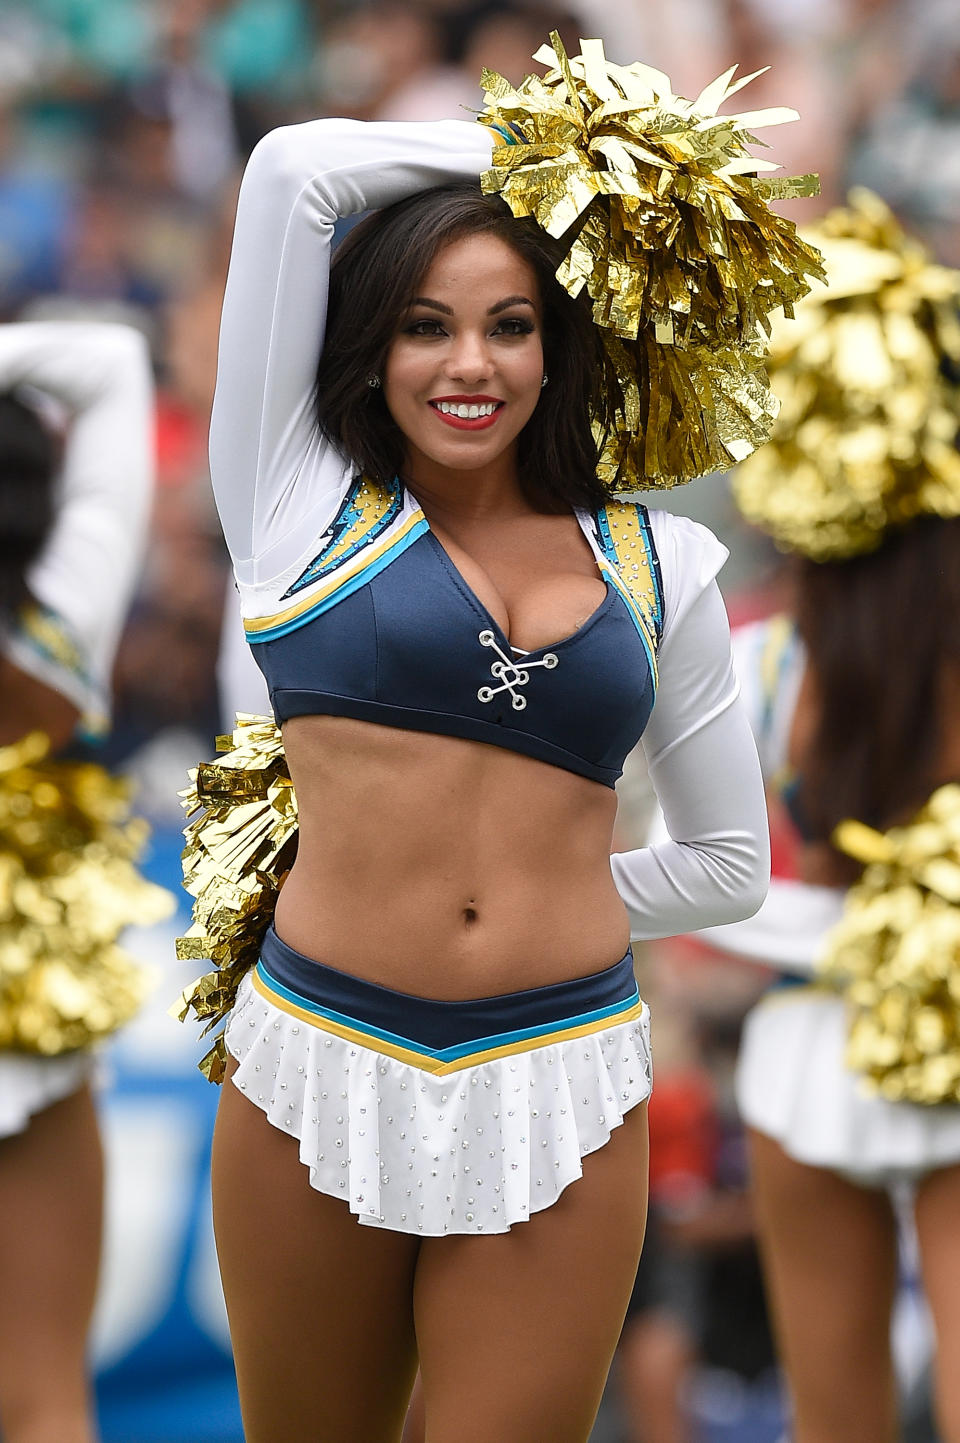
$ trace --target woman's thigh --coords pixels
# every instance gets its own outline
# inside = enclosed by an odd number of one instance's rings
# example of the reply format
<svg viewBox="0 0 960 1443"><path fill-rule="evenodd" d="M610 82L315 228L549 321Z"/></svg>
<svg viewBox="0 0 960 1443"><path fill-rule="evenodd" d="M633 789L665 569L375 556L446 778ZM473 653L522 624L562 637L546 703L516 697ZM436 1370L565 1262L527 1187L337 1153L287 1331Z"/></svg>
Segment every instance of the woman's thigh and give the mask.
<svg viewBox="0 0 960 1443"><path fill-rule="evenodd" d="M765 1276L782 1357L788 1375L795 1411L795 1443L891 1443L896 1434L896 1411L889 1333L897 1273L896 1223L889 1199L883 1191L859 1186L828 1170L804 1165L789 1157L774 1139L752 1130L750 1137L753 1186Z"/></svg>
<svg viewBox="0 0 960 1443"><path fill-rule="evenodd" d="M915 1203L916 1225L925 1290L934 1321L937 1342L936 1387L938 1422L944 1443L960 1443L960 1224L960 1165L936 1170L918 1185Z"/></svg>
<svg viewBox="0 0 960 1443"><path fill-rule="evenodd" d="M297 1140L278 1131L233 1085L227 1076L218 1113L213 1146L213 1193L215 1233L232 1339L247 1443L397 1443L417 1365L411 1301L418 1239L360 1224L342 1200L323 1195L310 1186L308 1169L299 1161Z"/></svg>
<svg viewBox="0 0 960 1443"><path fill-rule="evenodd" d="M583 1176L566 1189L556 1203L500 1236L425 1239L416 1272L415 1311L425 1403L427 1443L528 1443L537 1438L554 1443L585 1443L594 1421L634 1281L645 1226L647 1189L647 1130L645 1105L634 1107L606 1145L583 1160Z"/></svg>
<svg viewBox="0 0 960 1443"><path fill-rule="evenodd" d="M86 1369L87 1334L96 1292L101 1247L103 1176L102 1150L95 1109L88 1085L33 1116L25 1131L0 1141L0 1417L10 1440L26 1436L75 1443L93 1437Z"/></svg>

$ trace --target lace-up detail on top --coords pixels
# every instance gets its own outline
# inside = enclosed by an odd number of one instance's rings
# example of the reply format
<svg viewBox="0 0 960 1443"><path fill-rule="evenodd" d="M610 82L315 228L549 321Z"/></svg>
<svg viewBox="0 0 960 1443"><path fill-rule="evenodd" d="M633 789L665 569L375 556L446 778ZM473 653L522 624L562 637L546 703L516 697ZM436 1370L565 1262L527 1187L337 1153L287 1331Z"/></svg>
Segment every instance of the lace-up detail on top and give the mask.
<svg viewBox="0 0 960 1443"><path fill-rule="evenodd" d="M286 591L283 611L246 621L247 632L267 681L277 721L299 716L336 715L404 729L450 735L515 751L612 787L650 717L656 690L656 655L663 612L658 566L645 509L633 503L609 503L595 515L576 513L607 589L605 599L572 634L530 652L511 647L509 638L462 577L399 482L385 489L358 477L323 537L313 560Z"/></svg>
<svg viewBox="0 0 960 1443"><path fill-rule="evenodd" d="M481 686L477 694L479 702L487 704L504 691L509 692L513 709L519 711L526 709L527 701L518 689L527 685L530 679L530 670L541 667L551 670L557 667L560 658L550 651L537 661L526 660L527 653L520 652L517 660L507 656L500 646L493 631L486 629L479 633L478 640L482 646L493 649L499 659L492 662L490 668L493 677L501 683L498 687Z"/></svg>

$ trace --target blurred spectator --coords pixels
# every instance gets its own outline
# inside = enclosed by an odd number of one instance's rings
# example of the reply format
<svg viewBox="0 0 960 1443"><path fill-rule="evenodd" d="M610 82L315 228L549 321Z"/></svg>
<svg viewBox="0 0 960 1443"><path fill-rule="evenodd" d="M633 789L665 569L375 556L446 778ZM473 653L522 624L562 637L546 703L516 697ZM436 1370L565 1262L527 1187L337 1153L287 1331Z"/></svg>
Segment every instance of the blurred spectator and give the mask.
<svg viewBox="0 0 960 1443"><path fill-rule="evenodd" d="M311 49L311 30L309 8L303 0L235 0L216 0L201 39L202 52L206 60L235 95L260 98L270 96L274 103L289 102L299 96L307 82Z"/></svg>
<svg viewBox="0 0 960 1443"><path fill-rule="evenodd" d="M63 234L63 249L58 276L58 289L73 297L100 301L113 299L149 310L157 306L163 297L163 290L147 263L149 248L144 245L138 229L138 214L130 188L119 183L96 182L89 185L78 195Z"/></svg>
<svg viewBox="0 0 960 1443"><path fill-rule="evenodd" d="M55 288L57 284L73 199L71 188L56 172L42 169L24 154L20 129L20 115L11 98L0 97L0 318L11 319L21 303L33 294Z"/></svg>
<svg viewBox="0 0 960 1443"><path fill-rule="evenodd" d="M498 0L464 5L410 5L391 0L379 0L346 13L325 35L317 67L323 110L385 120L406 120L457 117L481 107L480 75L484 66L504 75L517 85L527 73L540 69L531 58L555 28L575 54L583 24L570 10Z"/></svg>
<svg viewBox="0 0 960 1443"><path fill-rule="evenodd" d="M900 25L888 25L890 52L899 55L899 63L885 68L886 85L872 94L868 105L863 96L849 143L846 171L849 184L864 184L878 191L901 213L910 217L911 225L948 264L960 265L960 26L955 8L948 17L941 9L923 6L907 37L904 12L897 14Z"/></svg>
<svg viewBox="0 0 960 1443"><path fill-rule="evenodd" d="M316 78L320 108L326 113L385 119L410 118L396 115L392 101L399 95L423 93L423 107L440 118L457 113L462 97L458 76L442 74L442 39L439 24L426 6L405 4L397 0L380 0L349 10L329 26L318 54ZM435 103L428 96L433 86L444 92Z"/></svg>

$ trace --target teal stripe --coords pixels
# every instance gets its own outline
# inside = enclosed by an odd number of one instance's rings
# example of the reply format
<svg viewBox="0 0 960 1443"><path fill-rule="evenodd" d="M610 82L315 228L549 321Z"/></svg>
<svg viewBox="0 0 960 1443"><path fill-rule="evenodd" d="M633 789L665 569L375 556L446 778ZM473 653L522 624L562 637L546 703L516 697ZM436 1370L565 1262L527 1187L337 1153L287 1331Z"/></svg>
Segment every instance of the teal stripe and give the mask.
<svg viewBox="0 0 960 1443"><path fill-rule="evenodd" d="M438 1060L449 1061L480 1051L490 1051L513 1042L528 1040L541 1036L547 1037L551 1034L609 1018L634 1006L639 1000L639 991L635 988L633 994L626 999L604 1008L569 1018L560 1019L546 1028L534 1027L481 1039L449 1048L435 1054Z"/></svg>
<svg viewBox="0 0 960 1443"><path fill-rule="evenodd" d="M319 1017L323 1017L363 1034L405 1049L439 1062L453 1061L476 1052L491 1051L514 1042L523 1041L610 1018L633 1007L640 1000L637 988L625 999L601 1009L559 1020L546 1026L533 1027L482 1038L440 1050L432 1049L403 1036L371 1026L360 1020L313 1002L278 982L259 961L256 969L262 981L271 991Z"/></svg>
<svg viewBox="0 0 960 1443"><path fill-rule="evenodd" d="M487 119L481 119L481 123L500 134L509 145L525 144L526 142L522 134L518 129Z"/></svg>
<svg viewBox="0 0 960 1443"><path fill-rule="evenodd" d="M354 1030L415 1052L426 1057L434 1058L440 1055L428 1048L399 1035L370 1026L350 1016L322 1006L288 988L276 980L266 969L261 959L256 969L261 979L270 990L319 1017L324 1017Z"/></svg>
<svg viewBox="0 0 960 1443"><path fill-rule="evenodd" d="M655 655L651 648L649 636L639 616L639 607L630 595L627 587L621 580L617 572L611 567L609 573L613 585L624 604L640 638L646 654L652 682L655 690L658 682L658 668Z"/></svg>
<svg viewBox="0 0 960 1443"><path fill-rule="evenodd" d="M280 638L307 624L371 581L373 577L383 570L430 528L425 518L413 526L407 534L395 542L378 558L364 567L335 591L298 616L266 631L248 632L245 637L249 645L257 645Z"/></svg>

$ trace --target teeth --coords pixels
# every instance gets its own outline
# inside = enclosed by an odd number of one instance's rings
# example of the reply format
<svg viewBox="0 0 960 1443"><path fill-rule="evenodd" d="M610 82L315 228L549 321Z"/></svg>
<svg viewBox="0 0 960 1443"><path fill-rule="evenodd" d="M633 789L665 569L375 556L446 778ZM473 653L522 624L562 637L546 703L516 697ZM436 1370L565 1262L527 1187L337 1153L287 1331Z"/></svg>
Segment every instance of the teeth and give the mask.
<svg viewBox="0 0 960 1443"><path fill-rule="evenodd" d="M462 419L474 419L491 415L497 408L497 403L468 404L464 403L454 403L442 401L435 403L439 411L443 414L455 416Z"/></svg>

